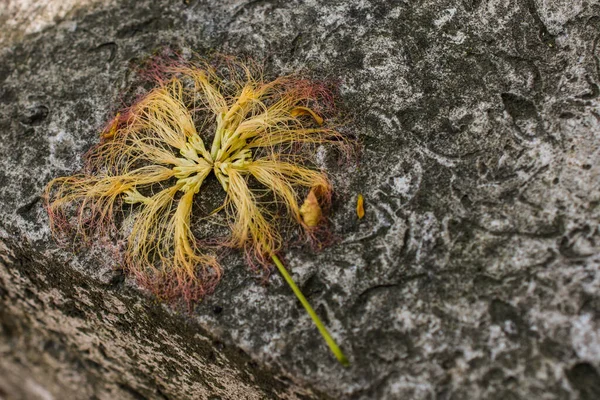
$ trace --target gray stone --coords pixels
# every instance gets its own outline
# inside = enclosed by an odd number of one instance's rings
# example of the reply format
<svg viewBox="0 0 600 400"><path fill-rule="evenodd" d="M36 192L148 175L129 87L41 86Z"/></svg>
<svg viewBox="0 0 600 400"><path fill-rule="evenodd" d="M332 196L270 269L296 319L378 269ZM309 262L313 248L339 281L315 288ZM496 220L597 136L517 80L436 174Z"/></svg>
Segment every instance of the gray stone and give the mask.
<svg viewBox="0 0 600 400"><path fill-rule="evenodd" d="M81 5L34 33L17 25L2 33L0 67L0 399L154 399L333 398L366 399L600 399L600 88L600 4L596 1L524 0L328 1L177 1L167 5L148 0ZM118 272L116 257L105 245L85 250L59 248L51 238L39 195L49 179L77 171L83 152L98 140L98 132L115 111L144 90L131 67L164 46L204 54L215 51L260 59L270 76L298 71L338 83L345 132L358 136L363 144L359 163L326 165L337 189L331 222L338 242L316 254L309 247L292 246L284 255L293 275L353 363L347 370L338 365L283 280L273 273L267 285L245 267L239 253L224 258L225 276L215 293L200 304L191 316L159 303ZM366 217L358 222L353 211L358 192L366 197Z"/></svg>

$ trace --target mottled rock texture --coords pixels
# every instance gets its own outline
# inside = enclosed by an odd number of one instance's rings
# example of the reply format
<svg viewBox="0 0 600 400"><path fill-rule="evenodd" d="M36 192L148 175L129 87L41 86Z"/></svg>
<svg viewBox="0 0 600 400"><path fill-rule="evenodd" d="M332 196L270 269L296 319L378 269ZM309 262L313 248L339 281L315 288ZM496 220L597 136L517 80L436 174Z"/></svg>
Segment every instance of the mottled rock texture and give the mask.
<svg viewBox="0 0 600 400"><path fill-rule="evenodd" d="M0 55L0 399L226 399L269 398L426 399L600 399L600 53L600 3L582 0L266 1L191 1L164 2L127 0L81 6L35 34L4 33ZM144 91L131 67L164 46L189 52L247 55L264 63L270 75L300 71L312 77L338 82L346 130L364 143L359 163L338 164L332 156L322 154L337 190L331 222L339 242L317 254L302 245L288 250L285 258L298 282L352 361L350 369L340 368L284 282L275 274L266 285L247 269L238 253L226 257L224 282L189 317L158 303L119 273L111 250L101 246L84 251L59 249L50 238L39 195L49 179L78 170L82 153L98 140L98 131L122 104ZM365 195L367 216L359 222L353 214L357 193Z"/></svg>

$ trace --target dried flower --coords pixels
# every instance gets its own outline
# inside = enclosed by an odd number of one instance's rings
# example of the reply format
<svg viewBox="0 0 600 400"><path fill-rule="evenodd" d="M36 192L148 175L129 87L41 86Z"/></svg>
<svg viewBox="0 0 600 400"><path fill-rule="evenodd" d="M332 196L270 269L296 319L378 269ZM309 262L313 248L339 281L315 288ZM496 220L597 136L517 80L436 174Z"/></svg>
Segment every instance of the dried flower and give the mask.
<svg viewBox="0 0 600 400"><path fill-rule="evenodd" d="M221 277L221 269L214 254L194 237L190 222L194 201L202 194L204 182L212 172L226 193L223 207L229 220L231 235L222 244L244 250L249 260L268 268L272 259L289 283L291 279L276 256L282 247L282 235L278 227L283 217L293 221L310 233L321 220L321 208L327 206L331 196L332 187L325 173L308 166L313 145L330 143L343 148L345 141L338 132L325 126L317 107L329 95L323 86L297 77L282 77L266 83L252 68L230 60L218 70L206 63L186 63L163 65L155 76L157 86L135 104L118 114L101 135L101 142L89 152L83 172L77 175L58 178L48 184L45 197L52 228L56 233L71 229L82 239L105 234L114 226L115 211L125 203L136 205L138 211L129 235L126 253L126 269L162 298L171 299L181 296L189 303L201 298L212 290ZM340 360L345 359L300 292L299 297ZM307 201L299 207L298 200L303 190L308 192ZM75 209L75 219L69 216ZM205 143L212 137L210 147Z"/></svg>

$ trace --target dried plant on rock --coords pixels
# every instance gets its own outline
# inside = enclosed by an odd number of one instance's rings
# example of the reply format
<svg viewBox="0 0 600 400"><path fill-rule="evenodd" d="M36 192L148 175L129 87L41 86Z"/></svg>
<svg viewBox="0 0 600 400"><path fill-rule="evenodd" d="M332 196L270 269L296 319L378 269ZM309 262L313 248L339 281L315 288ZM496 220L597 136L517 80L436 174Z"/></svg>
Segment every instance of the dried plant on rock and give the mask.
<svg viewBox="0 0 600 400"><path fill-rule="evenodd" d="M156 87L129 108L119 113L102 134L101 142L87 153L85 167L80 174L56 179L48 184L45 197L52 228L56 232L74 231L78 237L85 239L104 235L115 230L114 216L124 203L133 204L137 210L128 238L125 267L141 283L164 299L184 298L188 303L200 299L212 290L221 277L221 269L213 252L194 237L190 223L194 202L203 193L203 184L212 172L227 195L222 208L229 219L230 235L221 242L230 247L243 249L250 263L269 268L273 260L282 271L276 254L282 249L283 238L279 227L283 219L291 220L311 236L322 221L321 209L327 207L331 197L332 187L325 173L309 165L316 145L328 143L345 150L347 143L338 132L323 125L322 114L332 99L323 85L289 75L266 82L255 70L235 61L228 60L216 68L206 63L174 63L161 65L154 75ZM307 192L306 202L299 204ZM345 360L337 348L338 358ZM308 305L312 317L318 319Z"/></svg>

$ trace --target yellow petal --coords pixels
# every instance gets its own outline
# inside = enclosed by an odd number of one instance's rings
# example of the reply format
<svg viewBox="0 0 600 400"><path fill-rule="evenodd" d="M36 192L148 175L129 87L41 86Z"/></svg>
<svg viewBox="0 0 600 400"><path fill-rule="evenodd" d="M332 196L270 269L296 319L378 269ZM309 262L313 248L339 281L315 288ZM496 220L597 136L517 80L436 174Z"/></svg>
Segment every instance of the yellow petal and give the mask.
<svg viewBox="0 0 600 400"><path fill-rule="evenodd" d="M318 225L321 219L322 213L318 200L315 194L314 189L311 189L306 198L299 211L305 224L310 227L313 227Z"/></svg>
<svg viewBox="0 0 600 400"><path fill-rule="evenodd" d="M312 116L312 117L319 126L323 124L324 121L322 117L321 117L317 114L311 109L307 107L298 106L293 109L292 109L290 113L292 117L296 117L302 115L308 115Z"/></svg>
<svg viewBox="0 0 600 400"><path fill-rule="evenodd" d="M117 113L115 117L109 126L102 132L101 133L101 139L103 139L108 140L113 138L117 131L120 120L120 113Z"/></svg>
<svg viewBox="0 0 600 400"><path fill-rule="evenodd" d="M358 194L356 209L356 212L359 219L361 219L363 218L365 214L364 207L364 199L362 194Z"/></svg>

